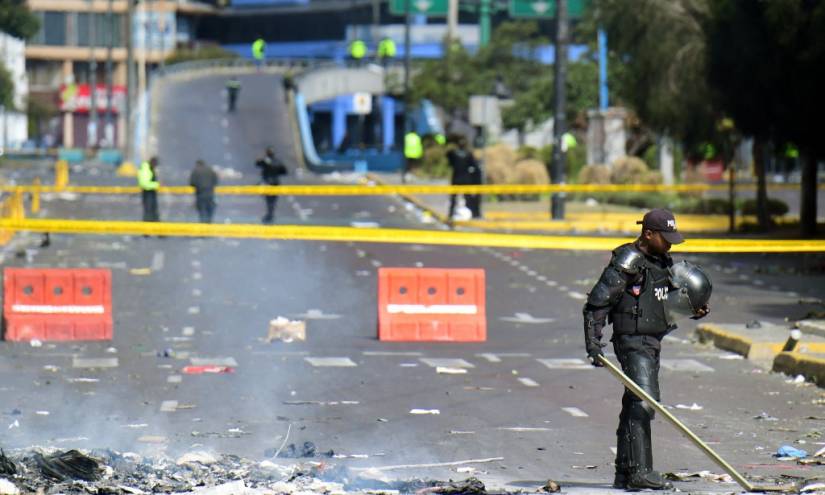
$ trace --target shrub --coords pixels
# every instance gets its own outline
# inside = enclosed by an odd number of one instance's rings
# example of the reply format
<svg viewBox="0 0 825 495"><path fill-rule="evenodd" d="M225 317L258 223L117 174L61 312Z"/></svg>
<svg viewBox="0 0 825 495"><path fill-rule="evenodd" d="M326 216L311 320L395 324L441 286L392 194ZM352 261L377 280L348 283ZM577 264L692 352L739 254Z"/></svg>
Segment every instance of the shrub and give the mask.
<svg viewBox="0 0 825 495"><path fill-rule="evenodd" d="M788 205L784 202L780 200L772 198L767 198L767 209L769 217L782 216L788 213L789 209ZM750 198L743 201L740 206L742 215L757 215L757 204L755 198Z"/></svg>
<svg viewBox="0 0 825 495"><path fill-rule="evenodd" d="M219 46L215 45L202 45L193 49L189 48L180 48L167 57L166 63L171 64L196 60L210 60L231 59L238 58L238 55Z"/></svg>
<svg viewBox="0 0 825 495"><path fill-rule="evenodd" d="M439 145L435 145L426 147L422 158L419 165L414 171L416 175L434 178L445 178L450 176L451 172L446 156L447 148Z"/></svg>
<svg viewBox="0 0 825 495"><path fill-rule="evenodd" d="M612 165L611 179L612 183L619 184L633 184L642 182L642 178L649 172L648 166L642 160L637 157L631 156L624 156L614 161Z"/></svg>
<svg viewBox="0 0 825 495"><path fill-rule="evenodd" d="M610 184L611 174L610 169L605 165L585 165L580 171L577 177L578 183L585 184Z"/></svg>

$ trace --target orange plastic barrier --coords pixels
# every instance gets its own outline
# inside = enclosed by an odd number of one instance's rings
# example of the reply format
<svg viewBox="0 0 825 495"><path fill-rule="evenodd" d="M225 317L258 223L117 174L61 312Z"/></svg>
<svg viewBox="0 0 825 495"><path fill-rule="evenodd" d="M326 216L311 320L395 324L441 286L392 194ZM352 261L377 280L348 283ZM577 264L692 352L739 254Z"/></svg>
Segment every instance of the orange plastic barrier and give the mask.
<svg viewBox="0 0 825 495"><path fill-rule="evenodd" d="M378 275L378 338L382 341L426 341L481 342L486 341L486 319L485 274L484 269L388 268L380 268Z"/></svg>
<svg viewBox="0 0 825 495"><path fill-rule="evenodd" d="M111 298L111 272L107 269L49 269L5 268L4 273L4 339L10 341L32 341L111 340L113 333Z"/></svg>

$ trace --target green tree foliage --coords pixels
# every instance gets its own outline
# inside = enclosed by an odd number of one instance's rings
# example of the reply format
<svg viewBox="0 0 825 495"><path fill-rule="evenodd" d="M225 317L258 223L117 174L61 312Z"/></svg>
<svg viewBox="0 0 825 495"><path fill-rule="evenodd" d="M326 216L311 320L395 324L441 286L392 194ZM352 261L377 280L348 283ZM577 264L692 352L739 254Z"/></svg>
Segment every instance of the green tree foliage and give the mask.
<svg viewBox="0 0 825 495"><path fill-rule="evenodd" d="M441 60L426 60L415 75L411 85L411 100L429 99L452 115L455 111L467 109L470 94L481 89L482 83L479 77L473 57L459 44L448 44L445 39L445 58Z"/></svg>
<svg viewBox="0 0 825 495"><path fill-rule="evenodd" d="M14 82L10 73L2 63L0 63L0 105L4 106L7 109L14 109Z"/></svg>
<svg viewBox="0 0 825 495"><path fill-rule="evenodd" d="M589 12L589 17L582 29L595 37L595 26L602 26L607 31L610 47L620 58L625 67L619 84L612 87L619 98L633 108L647 126L659 132L668 134L690 145L706 140L713 135L715 116L707 82L706 39L703 27L709 17L709 4L713 0L600 0Z"/></svg>
<svg viewBox="0 0 825 495"><path fill-rule="evenodd" d="M8 34L18 38L28 39L35 35L40 28L40 23L38 18L33 14L30 11L25 0L2 0L0 3L0 30Z"/></svg>
<svg viewBox="0 0 825 495"><path fill-rule="evenodd" d="M760 152L762 142L769 140L778 145L791 142L798 146L803 167L800 218L803 234L812 235L816 232L817 162L825 159L825 141L821 137L821 111L825 106L825 64L825 2L806 0L773 0L769 2L746 2L734 0L717 0L712 3L711 14L706 28L708 48L709 81L717 94L716 103L735 119L737 127L758 139Z"/></svg>

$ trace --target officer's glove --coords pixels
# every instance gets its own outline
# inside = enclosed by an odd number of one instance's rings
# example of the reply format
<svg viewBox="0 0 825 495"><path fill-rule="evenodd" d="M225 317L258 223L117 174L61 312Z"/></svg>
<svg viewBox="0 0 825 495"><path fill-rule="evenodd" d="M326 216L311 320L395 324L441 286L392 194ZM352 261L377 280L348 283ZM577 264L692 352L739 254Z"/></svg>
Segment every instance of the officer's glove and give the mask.
<svg viewBox="0 0 825 495"><path fill-rule="evenodd" d="M605 357L602 349L607 344L599 343L597 344L588 346L587 353L591 364L595 367L601 367L605 366L598 360L598 356Z"/></svg>
<svg viewBox="0 0 825 495"><path fill-rule="evenodd" d="M699 309L695 315L691 317L691 319L696 320L703 318L709 314L709 309L708 305L704 305L703 307Z"/></svg>

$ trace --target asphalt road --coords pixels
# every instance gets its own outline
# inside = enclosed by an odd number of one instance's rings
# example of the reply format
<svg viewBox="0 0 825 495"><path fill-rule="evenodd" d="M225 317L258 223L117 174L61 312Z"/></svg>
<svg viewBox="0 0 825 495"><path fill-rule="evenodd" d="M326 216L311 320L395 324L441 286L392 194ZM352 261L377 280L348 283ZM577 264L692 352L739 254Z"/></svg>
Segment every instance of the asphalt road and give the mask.
<svg viewBox="0 0 825 495"><path fill-rule="evenodd" d="M385 471L391 478L461 478L475 474L491 486L532 490L554 478L570 493L609 493L621 388L606 371L590 368L583 359L580 306L610 253L313 242L84 236L54 236L51 248L37 249L38 235L20 235L3 252L5 266L58 267L108 266L113 272L115 336L112 342L30 345L4 342L0 345L1 447L107 448L174 455L191 450L210 450L263 459L266 451L287 443L314 442L320 450L358 456L329 461L360 467L434 463L490 458L503 459L457 467L420 467ZM754 476L817 476L821 471L772 458L778 446L803 440L810 451L822 447L823 393L814 386L791 384L760 366L690 342L691 321L666 339L661 376L663 402L740 470ZM277 76L244 75L238 113L227 117L221 109L223 78L205 77L165 86L157 135L164 184L183 184L196 157L242 172L236 183L256 183L253 160L270 143L294 170L295 164ZM376 271L381 266L477 267L486 269L488 340L482 344L377 342ZM743 322L758 319L780 323L816 307L799 300L825 297L822 257L806 256L703 256L689 257L707 268L715 283L710 321ZM353 221L433 229L395 197L343 198L286 198L278 204L278 223L349 224ZM721 471L659 418L654 425L655 466L662 471ZM45 201L46 215L127 219L140 217L138 199L58 196ZM254 222L264 211L260 198L221 198L217 221ZM307 342L266 342L268 321L278 316L307 319ZM195 220L190 198L163 200L163 219ZM676 484L689 493L728 493L738 490L733 484L696 481ZM181 373L184 366L203 362L230 365L235 373L194 375ZM110 170L81 169L74 176L78 182L118 182ZM437 374L439 365L468 369L466 374ZM294 173L289 182L324 180ZM438 410L439 414L414 415L412 409ZM675 408L697 404L698 410Z"/></svg>

